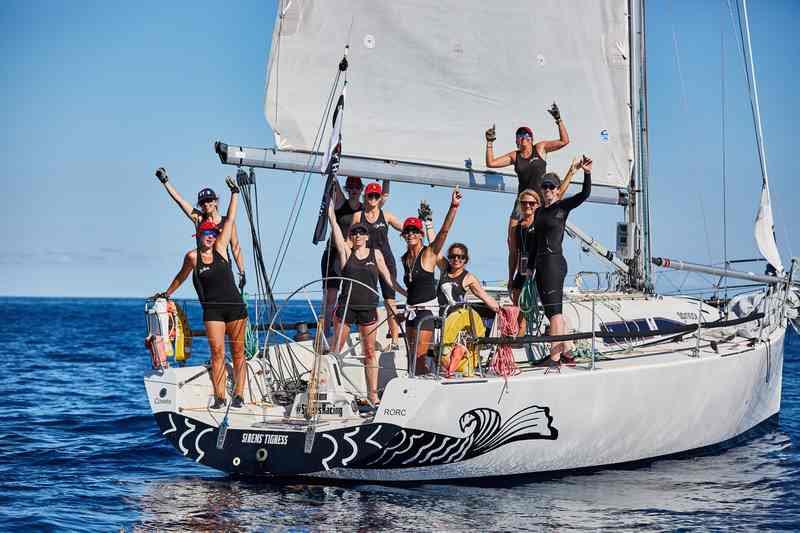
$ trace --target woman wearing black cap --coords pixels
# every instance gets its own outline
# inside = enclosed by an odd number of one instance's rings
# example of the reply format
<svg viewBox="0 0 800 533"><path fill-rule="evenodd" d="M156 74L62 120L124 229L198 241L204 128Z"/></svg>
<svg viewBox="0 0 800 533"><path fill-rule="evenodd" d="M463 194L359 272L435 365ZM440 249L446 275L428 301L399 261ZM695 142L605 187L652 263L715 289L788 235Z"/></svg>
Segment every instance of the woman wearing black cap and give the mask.
<svg viewBox="0 0 800 533"><path fill-rule="evenodd" d="M162 167L156 170L156 176L163 185L170 196L178 205L196 227L206 220L212 220L220 229L225 221L224 216L219 212L217 195L212 189L206 188L199 190L197 198L197 207L193 206L181 196L175 187L169 182L169 178L165 169ZM235 224L234 223L230 240L230 248L239 273L239 287L243 289L245 282L245 272L244 259L240 246Z"/></svg>
<svg viewBox="0 0 800 533"><path fill-rule="evenodd" d="M433 312L438 310L437 286L434 273L439 254L443 247L448 233L453 223L463 195L457 189L452 192L451 204L441 228L429 246L423 246L423 222L417 217L408 217L403 224L402 235L407 244L407 252L401 257L405 272L404 279L407 292L406 340L409 354L414 353L416 374L419 375L429 373L426 358L432 339L434 323L431 319Z"/></svg>
<svg viewBox="0 0 800 533"><path fill-rule="evenodd" d="M540 299L549 322L551 335L563 335L566 331L564 319L562 314L563 286L567 271L567 264L563 255L562 246L566 221L570 212L590 197L592 160L584 155L579 165L585 172L581 191L571 197L560 199L559 193L560 179L555 173L546 173L542 180L543 205L537 209L534 218L534 234L536 243L535 266L535 279ZM551 366L558 366L565 350L564 342L552 343L550 357L542 363Z"/></svg>
<svg viewBox="0 0 800 533"><path fill-rule="evenodd" d="M350 224L348 231L349 238L346 242L331 203L328 209L328 216L332 228L333 240L340 264L344 265L341 270L341 277L355 280L361 283L343 282L334 316L334 337L333 348L337 353L341 350L349 334L351 323L358 326L364 362L368 400L374 407L378 402L378 363L375 352L375 345L378 301L377 292L379 279L403 292L388 269L381 251L367 246L369 236L367 226L361 222ZM390 305L392 315L396 313L394 306Z"/></svg>
<svg viewBox="0 0 800 533"><path fill-rule="evenodd" d="M192 272L196 272L193 281L203 309L203 319L211 353L211 376L215 400L212 409L220 409L226 405L226 390L227 374L225 366L225 335L229 338L234 370L234 396L230 406L238 408L243 406L242 394L245 378L244 335L247 310L235 284L231 267L226 257L226 251L233 233L233 225L236 214L239 189L231 177L226 180L232 194L228 211L221 228L209 219L198 225L198 247L186 253L181 269L162 296L167 297L177 290Z"/></svg>
<svg viewBox="0 0 800 533"><path fill-rule="evenodd" d="M541 180L546 171L546 161L547 153L559 150L569 144L569 136L555 101L552 107L548 110L558 126L559 140L549 140L533 143L533 131L527 126L520 126L516 132L516 141L517 149L495 158L493 151L493 143L496 138L495 126L485 131L486 143L485 163L488 168L500 168L512 165L519 179L517 190L521 192L526 189L532 189L540 193ZM511 250L512 233L520 217L520 209L516 198L509 220L507 235L507 241Z"/></svg>

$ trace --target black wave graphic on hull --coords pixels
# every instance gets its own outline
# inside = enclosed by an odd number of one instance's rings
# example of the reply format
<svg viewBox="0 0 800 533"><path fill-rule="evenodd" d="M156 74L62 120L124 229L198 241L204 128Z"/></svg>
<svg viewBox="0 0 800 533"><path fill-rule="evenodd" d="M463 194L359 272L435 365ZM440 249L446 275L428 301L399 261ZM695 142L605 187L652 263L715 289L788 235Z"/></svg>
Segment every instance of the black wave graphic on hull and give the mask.
<svg viewBox="0 0 800 533"><path fill-rule="evenodd" d="M298 475L340 468L375 469L396 469L442 465L467 460L484 454L516 441L543 439L556 441L558 434L548 408L533 405L519 411L503 422L499 412L488 408L479 408L468 411L459 417L460 436L454 436L407 428L387 423L374 423L328 431L318 431L311 454L304 453L305 431L273 431L229 429L223 450L216 449L218 428L176 413L162 412L155 415L162 433L183 455L205 465L234 474L245 475Z"/></svg>

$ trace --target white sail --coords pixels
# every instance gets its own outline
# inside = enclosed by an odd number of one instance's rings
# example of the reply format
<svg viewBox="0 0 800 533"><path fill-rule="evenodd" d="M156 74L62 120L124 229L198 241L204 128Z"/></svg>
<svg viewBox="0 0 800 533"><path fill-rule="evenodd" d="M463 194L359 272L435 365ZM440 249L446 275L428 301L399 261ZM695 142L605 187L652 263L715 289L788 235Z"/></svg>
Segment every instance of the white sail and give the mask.
<svg viewBox="0 0 800 533"><path fill-rule="evenodd" d="M276 135L276 146L281 149L311 150L320 119L345 44L350 43L347 147L344 154L463 168L468 159L476 169L484 168L484 129L497 124L496 155L514 149L514 132L519 125L531 126L537 140L558 138L557 128L546 110L554 100L559 103L572 145L549 156L549 168L561 173L578 151L593 155L595 184L627 187L633 156L630 110L630 78L628 8L625 0L541 0L525 2L487 2L483 0L394 1L354 0L348 2L303 0L281 1L282 19L275 27L269 63L265 114Z"/></svg>
<svg viewBox="0 0 800 533"><path fill-rule="evenodd" d="M784 269L774 237L774 226L768 180L764 178L760 203L756 218L754 230L755 239L760 252L765 259L776 269L778 273L782 273Z"/></svg>

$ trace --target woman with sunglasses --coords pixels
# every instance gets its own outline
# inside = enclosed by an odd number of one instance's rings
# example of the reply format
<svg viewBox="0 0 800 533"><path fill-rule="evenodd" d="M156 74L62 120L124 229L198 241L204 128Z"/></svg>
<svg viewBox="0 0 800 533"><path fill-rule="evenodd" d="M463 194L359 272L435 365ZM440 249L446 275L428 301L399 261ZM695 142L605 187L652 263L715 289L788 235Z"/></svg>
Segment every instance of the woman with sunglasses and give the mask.
<svg viewBox="0 0 800 533"><path fill-rule="evenodd" d="M358 326L364 362L368 401L373 406L377 406L379 400L377 387L379 370L375 349L378 298L377 291L379 279L403 292L388 269L381 251L368 247L369 234L367 226L361 222L351 224L348 231L349 238L347 242L337 221L334 207L329 204L328 215L331 224L334 244L338 259L343 266L341 272L342 277L355 280L361 283L344 282L341 286L338 302L334 315L334 337L333 348L337 353L341 350L349 334L351 323ZM391 314L395 314L395 307L391 303Z"/></svg>
<svg viewBox="0 0 800 533"><path fill-rule="evenodd" d="M225 364L225 335L229 338L234 370L234 394L231 407L239 408L243 406L242 394L245 378L244 336L247 310L234 281L233 273L225 253L231 239L236 214L239 189L230 176L226 181L232 194L227 214L220 229L211 219L201 222L197 228L198 246L185 254L182 267L162 296L168 297L181 286L190 273L194 273L193 282L203 309L203 319L211 353L211 374L214 397L213 409L222 409L226 404L226 390L227 374Z"/></svg>
<svg viewBox="0 0 800 533"><path fill-rule="evenodd" d="M369 233L368 247L380 251L388 268L392 278L396 277L396 262L389 243L388 231L390 226L402 232L402 225L399 219L393 214L382 209L388 197L388 181L384 181L384 187L377 183L371 183L366 186L364 207L353 215L353 224L362 223L367 226ZM390 350L395 350L399 348L399 328L396 318L393 313L389 313L388 322L391 339ZM392 309L395 305L395 291L392 285L386 283L382 277L379 281L383 298Z"/></svg>
<svg viewBox="0 0 800 533"><path fill-rule="evenodd" d="M542 178L546 171L546 161L547 153L556 151L568 145L570 141L566 127L561 117L559 109L555 102L548 111L558 126L559 140L548 140L533 142L533 132L528 126L520 126L516 131L516 150L507 153L498 157L494 156L493 143L496 139L495 127L490 128L485 132L486 142L485 163L488 168L500 168L513 165L519 180L517 191L529 189L539 192ZM512 234L521 214L516 198L509 219L507 240L511 251L511 242Z"/></svg>
<svg viewBox="0 0 800 533"><path fill-rule="evenodd" d="M156 169L156 176L162 184L167 192L196 227L206 220L212 220L220 229L226 218L219 212L217 195L212 189L206 188L199 190L197 198L197 208L187 202L169 181L169 177L164 167ZM230 243L230 248L239 273L239 289L243 288L246 280L244 261L235 224L234 223Z"/></svg>
<svg viewBox="0 0 800 533"><path fill-rule="evenodd" d="M336 223L344 236L348 234L348 229L352 223L353 215L363 208L360 198L363 187L362 180L356 176L348 176L345 183L346 197L337 179L335 183L333 200ZM329 277L341 277L341 266L338 255L330 238L325 247L320 264L324 287L325 301L324 309L326 329L331 326L338 290L340 286L340 279L325 279Z"/></svg>
<svg viewBox="0 0 800 533"><path fill-rule="evenodd" d="M548 173L542 178L543 205L536 210L533 223L536 240L535 277L538 293L550 326L550 335L563 335L566 331L564 318L562 314L563 286L567 271L567 264L563 255L562 246L566 221L570 212L589 198L591 191L591 178L592 160L584 155L579 165L584 171L582 190L575 195L561 200L558 191L561 184L558 176L554 173ZM558 366L563 355L566 348L563 342L552 343L549 359L544 360L542 364L550 366Z"/></svg>
<svg viewBox="0 0 800 533"><path fill-rule="evenodd" d="M465 269L469 259L469 253L466 244L456 242L449 246L446 257L440 257L438 262L442 273L437 290L438 303L443 311L445 306L466 302L466 292L469 291L483 302L495 313L499 312L499 306L496 300L487 293L476 276Z"/></svg>
<svg viewBox="0 0 800 533"><path fill-rule="evenodd" d="M429 246L423 246L423 222L417 217L408 217L403 224L402 235L407 244L407 252L401 257L405 272L404 278L407 294L406 340L409 354L414 354L416 375L429 373L426 358L432 339L434 326L433 311L438 309L437 286L434 273L439 255L452 225L463 195L456 188L452 194L451 203L441 228Z"/></svg>
<svg viewBox="0 0 800 533"><path fill-rule="evenodd" d="M520 193L518 199L521 215L519 221L511 235L508 263L509 270L508 285L514 305L518 305L519 296L527 277L531 275L534 265L536 254L536 243L534 233L534 216L541 203L540 193L532 189L526 189Z"/></svg>

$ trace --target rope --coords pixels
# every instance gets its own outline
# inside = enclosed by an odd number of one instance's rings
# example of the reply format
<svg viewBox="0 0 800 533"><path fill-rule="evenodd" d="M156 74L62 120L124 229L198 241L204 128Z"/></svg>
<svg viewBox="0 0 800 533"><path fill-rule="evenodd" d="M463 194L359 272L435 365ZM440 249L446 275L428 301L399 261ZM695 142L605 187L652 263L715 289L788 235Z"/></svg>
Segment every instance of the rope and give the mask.
<svg viewBox="0 0 800 533"><path fill-rule="evenodd" d="M538 331L541 325L542 319L542 315L539 309L538 294L535 284L533 275L526 278L519 297L519 309L526 321L526 334L532 334Z"/></svg>
<svg viewBox="0 0 800 533"><path fill-rule="evenodd" d="M500 344L491 362L490 367L493 372L497 375L506 378L518 374L519 370L514 360L512 348L509 344ZM498 317L500 324L500 332L503 337L516 337L519 331L518 324L519 308L515 306L506 306L501 308Z"/></svg>

